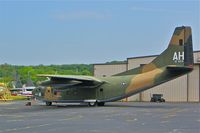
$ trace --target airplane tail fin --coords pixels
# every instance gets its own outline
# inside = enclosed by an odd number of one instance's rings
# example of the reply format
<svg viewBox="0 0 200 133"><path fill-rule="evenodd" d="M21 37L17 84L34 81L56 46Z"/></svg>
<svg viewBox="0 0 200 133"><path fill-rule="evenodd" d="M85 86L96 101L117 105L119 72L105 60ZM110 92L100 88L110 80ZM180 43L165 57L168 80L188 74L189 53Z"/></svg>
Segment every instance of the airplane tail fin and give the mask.
<svg viewBox="0 0 200 133"><path fill-rule="evenodd" d="M115 76L130 75L143 73L154 70L154 69L159 68L165 67L169 69L170 70L177 70L177 69L181 70L185 69L189 70L193 68L193 53L192 34L191 27L187 27L184 26L180 27L176 27L174 32L172 36L168 46L167 49L158 56L150 63L140 67L133 69L114 75Z"/></svg>
<svg viewBox="0 0 200 133"><path fill-rule="evenodd" d="M193 67L193 53L192 36L191 27L187 27L181 26L183 27L179 27L175 28L175 30L169 44L167 49L160 55L155 59L151 62L154 64L159 68L162 67L170 65L170 66L187 67Z"/></svg>

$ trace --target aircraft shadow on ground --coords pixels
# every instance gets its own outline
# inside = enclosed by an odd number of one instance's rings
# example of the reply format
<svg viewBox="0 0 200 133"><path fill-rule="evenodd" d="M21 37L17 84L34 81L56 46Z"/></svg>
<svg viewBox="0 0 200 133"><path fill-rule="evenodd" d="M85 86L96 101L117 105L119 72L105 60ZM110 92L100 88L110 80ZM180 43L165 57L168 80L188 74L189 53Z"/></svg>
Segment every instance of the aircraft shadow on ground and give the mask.
<svg viewBox="0 0 200 133"><path fill-rule="evenodd" d="M44 111L44 112L48 110L55 110L72 109L90 109L94 110L103 108L106 109L118 108L120 109L124 108L125 109L131 109L129 108L136 109L170 109L175 108L175 105L164 104L160 103L150 104L152 103L140 103L142 104L137 103L137 105L134 105L134 103L115 103L107 103L109 104L105 104L105 106L102 106L90 107L86 104L82 104L78 105L74 104L54 104L51 106L47 106L44 104L35 104L31 106L26 106L22 104L15 106L18 108L14 109L10 109L10 107L2 109L1 113L11 114L14 113L38 112Z"/></svg>
<svg viewBox="0 0 200 133"><path fill-rule="evenodd" d="M137 105L134 105L134 103L130 105L131 104L127 105L129 104L124 104L118 103L120 104L113 103L115 104L109 103L109 104L105 104L105 106L99 106L91 107L86 104L77 105L69 104L71 105L65 104L56 104L51 106L41 105L38 106L42 107L44 110L44 108L47 109L56 109L61 108L65 109L78 108L133 108L148 109L165 109L174 108L174 106L170 105L170 106L167 104L158 103L152 104L150 103L149 105L148 103L144 105L145 104L138 105L138 102Z"/></svg>

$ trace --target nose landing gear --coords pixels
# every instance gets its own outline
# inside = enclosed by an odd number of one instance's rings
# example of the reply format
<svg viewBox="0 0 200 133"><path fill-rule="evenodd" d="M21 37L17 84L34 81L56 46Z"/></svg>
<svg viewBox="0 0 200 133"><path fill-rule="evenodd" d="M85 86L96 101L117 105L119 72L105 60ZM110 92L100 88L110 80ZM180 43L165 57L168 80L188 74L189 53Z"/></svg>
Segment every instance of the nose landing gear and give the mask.
<svg viewBox="0 0 200 133"><path fill-rule="evenodd" d="M51 106L52 104L52 102L46 102L46 106Z"/></svg>
<svg viewBox="0 0 200 133"><path fill-rule="evenodd" d="M89 102L88 105L91 106L104 106L105 104L105 102Z"/></svg>

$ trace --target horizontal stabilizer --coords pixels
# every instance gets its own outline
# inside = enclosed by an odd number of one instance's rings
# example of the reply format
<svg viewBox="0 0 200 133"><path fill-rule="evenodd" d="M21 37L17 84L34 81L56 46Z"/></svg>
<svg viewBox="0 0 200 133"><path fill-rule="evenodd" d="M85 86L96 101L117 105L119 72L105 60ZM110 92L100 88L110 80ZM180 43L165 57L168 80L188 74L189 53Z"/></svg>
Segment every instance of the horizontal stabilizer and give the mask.
<svg viewBox="0 0 200 133"><path fill-rule="evenodd" d="M168 65L167 68L168 70L173 71L188 71L193 70L193 66L192 65L190 66L180 66L172 65Z"/></svg>

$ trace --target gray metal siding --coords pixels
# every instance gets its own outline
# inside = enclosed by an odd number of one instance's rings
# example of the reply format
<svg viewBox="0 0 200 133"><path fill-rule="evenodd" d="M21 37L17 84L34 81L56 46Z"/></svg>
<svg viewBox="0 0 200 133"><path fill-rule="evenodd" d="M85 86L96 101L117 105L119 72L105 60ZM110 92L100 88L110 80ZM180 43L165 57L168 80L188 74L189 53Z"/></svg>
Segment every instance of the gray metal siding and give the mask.
<svg viewBox="0 0 200 133"><path fill-rule="evenodd" d="M157 86L143 92L142 93L142 97L141 101L150 101L151 96L154 94L163 94L163 97L166 101L171 102L184 102L182 101L186 102L187 100L187 75L183 75L185 76L182 76L178 78L173 80Z"/></svg>
<svg viewBox="0 0 200 133"><path fill-rule="evenodd" d="M105 77L111 76L118 73L122 72L127 71L127 64L115 64L111 65L113 64L109 64L107 65L94 65L94 76L97 77L103 77L107 76Z"/></svg>
<svg viewBox="0 0 200 133"><path fill-rule="evenodd" d="M195 65L194 68L194 70L189 74L188 75L189 78L188 79L189 83L188 81L188 101L191 102L191 101L194 102L198 102L199 100L199 77L200 79L199 74L199 65Z"/></svg>

